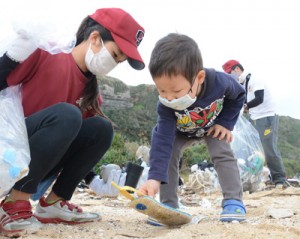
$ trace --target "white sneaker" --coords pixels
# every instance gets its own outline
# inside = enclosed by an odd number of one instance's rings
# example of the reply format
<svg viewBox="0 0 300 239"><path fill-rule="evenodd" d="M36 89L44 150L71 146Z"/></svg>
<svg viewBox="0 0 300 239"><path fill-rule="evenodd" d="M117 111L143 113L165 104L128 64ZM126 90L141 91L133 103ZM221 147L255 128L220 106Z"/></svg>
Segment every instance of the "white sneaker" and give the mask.
<svg viewBox="0 0 300 239"><path fill-rule="evenodd" d="M4 235L10 237L18 237L24 234L31 234L37 232L43 225L33 216L31 209L32 209L29 201L22 200L12 201L5 202L5 198L0 205L0 235Z"/></svg>
<svg viewBox="0 0 300 239"><path fill-rule="evenodd" d="M76 224L90 222L98 220L102 220L99 214L95 213L84 213L81 208L67 201L61 200L61 199L51 204L49 204L45 202L44 198L41 198L36 208L35 212L35 216L40 222L45 223L57 223Z"/></svg>

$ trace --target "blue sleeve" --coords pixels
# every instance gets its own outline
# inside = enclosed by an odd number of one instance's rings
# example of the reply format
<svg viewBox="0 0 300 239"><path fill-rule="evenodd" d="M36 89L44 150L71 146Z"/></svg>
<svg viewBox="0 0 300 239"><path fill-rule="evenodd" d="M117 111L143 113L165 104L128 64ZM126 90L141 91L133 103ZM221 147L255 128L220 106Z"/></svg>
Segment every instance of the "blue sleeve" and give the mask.
<svg viewBox="0 0 300 239"><path fill-rule="evenodd" d="M227 79L222 79L226 82L226 86L224 98L223 108L216 122L216 124L218 124L232 131L245 101L245 91L243 87L231 76L230 75L226 75Z"/></svg>
<svg viewBox="0 0 300 239"><path fill-rule="evenodd" d="M150 154L150 168L148 176L148 179L152 179L160 181L163 183L168 183L168 165L171 157L174 140L175 138L176 122L173 110L164 106L159 103L157 111L158 113L158 118L156 126L153 129L152 134Z"/></svg>

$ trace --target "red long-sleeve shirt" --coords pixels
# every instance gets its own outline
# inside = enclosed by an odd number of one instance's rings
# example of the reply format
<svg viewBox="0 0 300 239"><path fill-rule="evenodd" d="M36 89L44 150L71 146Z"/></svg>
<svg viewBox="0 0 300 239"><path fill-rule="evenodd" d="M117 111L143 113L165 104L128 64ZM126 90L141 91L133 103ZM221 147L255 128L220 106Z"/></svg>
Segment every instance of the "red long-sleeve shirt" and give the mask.
<svg viewBox="0 0 300 239"><path fill-rule="evenodd" d="M7 82L9 86L22 83L22 101L25 117L29 116L34 113L52 105L57 103L64 102L79 106L79 102L86 84L87 79L77 66L72 54L61 53L53 55L45 51L38 49L27 59L8 75ZM103 103L100 95L99 97L99 103Z"/></svg>

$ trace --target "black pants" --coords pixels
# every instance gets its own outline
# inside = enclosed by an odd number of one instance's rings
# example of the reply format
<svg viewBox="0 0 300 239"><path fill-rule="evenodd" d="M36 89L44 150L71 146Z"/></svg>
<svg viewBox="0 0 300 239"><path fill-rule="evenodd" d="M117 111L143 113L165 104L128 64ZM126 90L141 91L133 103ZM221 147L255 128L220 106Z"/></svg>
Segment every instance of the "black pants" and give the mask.
<svg viewBox="0 0 300 239"><path fill-rule="evenodd" d="M16 183L13 188L20 191L32 194L36 192L38 184L43 180L52 175L58 175L57 179L52 189L56 195L66 200L70 200L75 189L78 184L88 173L104 155L111 145L113 137L113 129L111 123L107 119L97 116L85 119L83 119L80 111L76 106L65 103L59 103L38 112L26 118L26 125L28 133L31 159L28 175Z"/></svg>

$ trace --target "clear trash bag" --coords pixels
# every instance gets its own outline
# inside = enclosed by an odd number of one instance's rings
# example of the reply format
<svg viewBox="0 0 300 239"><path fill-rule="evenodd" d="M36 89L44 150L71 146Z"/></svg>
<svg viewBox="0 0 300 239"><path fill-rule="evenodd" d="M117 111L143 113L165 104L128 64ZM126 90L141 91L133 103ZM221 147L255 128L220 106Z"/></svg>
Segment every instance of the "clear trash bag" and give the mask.
<svg viewBox="0 0 300 239"><path fill-rule="evenodd" d="M4 24L0 24L0 27L4 28L6 34L1 36L0 37L0 55L2 56L6 51L11 44L13 40L19 37L22 37L31 41L36 47L48 52L51 54L64 53L71 53L76 43L76 31L75 29L64 24L59 25L56 23L45 21L38 21L34 19L22 20L24 21L19 20Z"/></svg>
<svg viewBox="0 0 300 239"><path fill-rule="evenodd" d="M265 160L263 148L257 131L247 119L241 114L238 119L233 131L233 140L231 144L232 149L234 154L238 161L238 165L243 186L243 190L246 191L254 192L258 190L262 179L262 171L264 166Z"/></svg>
<svg viewBox="0 0 300 239"><path fill-rule="evenodd" d="M74 47L76 43L76 37L75 32L71 32L68 27L59 26L50 22L49 23L29 22L24 21L22 22L14 22L13 25L15 32L24 36L33 42L36 46L36 47L46 51L52 54L55 54L63 52L66 53L70 53Z"/></svg>
<svg viewBox="0 0 300 239"><path fill-rule="evenodd" d="M30 153L27 132L21 100L21 95L20 86L12 86L0 91L0 140L0 197L8 193L9 191L16 182L28 174L30 159Z"/></svg>

